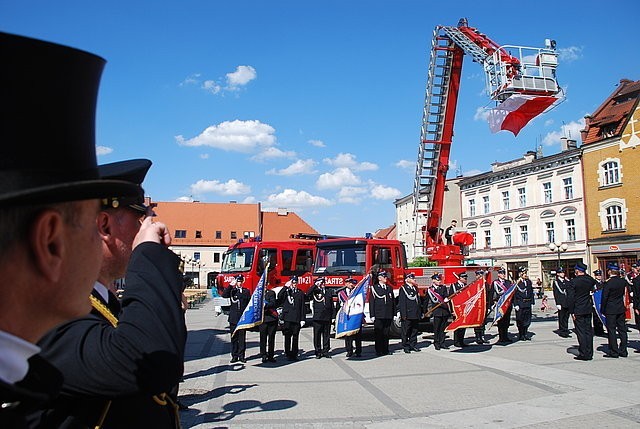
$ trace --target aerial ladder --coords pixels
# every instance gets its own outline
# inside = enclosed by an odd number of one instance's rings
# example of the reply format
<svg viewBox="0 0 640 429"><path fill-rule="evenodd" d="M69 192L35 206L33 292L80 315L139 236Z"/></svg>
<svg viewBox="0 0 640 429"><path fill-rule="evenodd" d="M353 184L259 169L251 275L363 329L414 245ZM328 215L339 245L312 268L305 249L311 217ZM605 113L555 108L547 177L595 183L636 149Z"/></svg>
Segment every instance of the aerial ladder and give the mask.
<svg viewBox="0 0 640 429"><path fill-rule="evenodd" d="M449 245L442 243L440 231L445 190L463 60L465 54L483 66L486 78L487 93L499 106L518 98L519 102L543 98L547 104L559 99L558 95L561 91L556 79L557 55L555 41L547 39L544 48L536 48L509 45L501 46L474 28L468 26L467 20L462 18L457 26L437 26L433 34L427 83L413 193L416 256L419 248L432 261L444 266L462 265L465 254L465 243ZM422 228L422 220L425 216L427 220Z"/></svg>

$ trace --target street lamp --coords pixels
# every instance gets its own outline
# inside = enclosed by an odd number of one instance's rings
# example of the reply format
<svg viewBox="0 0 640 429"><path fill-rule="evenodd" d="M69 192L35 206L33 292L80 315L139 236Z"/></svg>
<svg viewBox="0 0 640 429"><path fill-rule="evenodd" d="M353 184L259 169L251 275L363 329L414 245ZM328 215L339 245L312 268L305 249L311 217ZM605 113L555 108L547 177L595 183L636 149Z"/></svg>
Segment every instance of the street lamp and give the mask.
<svg viewBox="0 0 640 429"><path fill-rule="evenodd" d="M559 269L561 261L561 256L560 258L561 253L566 252L569 246L565 243L559 243L553 242L548 245L548 247L552 252L556 252L557 254L558 265L557 266Z"/></svg>

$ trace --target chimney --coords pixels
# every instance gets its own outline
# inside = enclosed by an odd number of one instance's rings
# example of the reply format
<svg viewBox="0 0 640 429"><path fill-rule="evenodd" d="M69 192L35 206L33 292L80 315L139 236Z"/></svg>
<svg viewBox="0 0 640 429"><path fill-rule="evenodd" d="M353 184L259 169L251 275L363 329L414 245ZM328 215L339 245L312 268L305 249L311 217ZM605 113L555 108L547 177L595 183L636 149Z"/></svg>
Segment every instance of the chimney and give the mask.
<svg viewBox="0 0 640 429"><path fill-rule="evenodd" d="M288 214L288 210L285 208L278 208L277 211L277 215L280 216L287 216Z"/></svg>
<svg viewBox="0 0 640 429"><path fill-rule="evenodd" d="M589 128L590 123L592 118L591 115L588 114L584 116L585 121L585 125L584 129L580 130L581 136L581 140L584 142L587 136Z"/></svg>
<svg viewBox="0 0 640 429"><path fill-rule="evenodd" d="M561 137L561 150L562 152L570 150L575 149L577 148L577 144L576 140L572 139L568 139L567 137Z"/></svg>

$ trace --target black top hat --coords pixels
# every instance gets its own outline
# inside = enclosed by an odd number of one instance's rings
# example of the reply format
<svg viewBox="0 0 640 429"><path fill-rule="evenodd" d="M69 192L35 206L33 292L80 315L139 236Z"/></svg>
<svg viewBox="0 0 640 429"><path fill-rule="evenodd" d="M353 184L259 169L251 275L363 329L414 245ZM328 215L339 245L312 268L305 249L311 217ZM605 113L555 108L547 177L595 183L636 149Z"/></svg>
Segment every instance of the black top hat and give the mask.
<svg viewBox="0 0 640 429"><path fill-rule="evenodd" d="M151 160L143 159L129 160L111 163L98 166L99 173L100 177L107 179L120 180L133 183L139 186L139 191L137 195L129 197L114 197L104 198L102 201L103 208L109 208L128 207L142 213L147 213L147 207L144 203L144 191L140 186L144 180L145 176L152 164Z"/></svg>
<svg viewBox="0 0 640 429"><path fill-rule="evenodd" d="M11 206L29 204L42 204L116 196L135 196L138 192L138 186L122 181L100 179L97 167L95 147L95 110L99 81L105 61L101 58L89 53L52 43L0 32L0 142L0 206Z"/></svg>

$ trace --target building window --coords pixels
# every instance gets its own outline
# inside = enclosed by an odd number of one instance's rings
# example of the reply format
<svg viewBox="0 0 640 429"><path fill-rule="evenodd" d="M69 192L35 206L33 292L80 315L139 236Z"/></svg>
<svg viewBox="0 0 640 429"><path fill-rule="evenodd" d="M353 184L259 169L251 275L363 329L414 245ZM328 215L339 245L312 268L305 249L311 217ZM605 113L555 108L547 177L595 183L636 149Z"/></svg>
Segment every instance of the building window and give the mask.
<svg viewBox="0 0 640 429"><path fill-rule="evenodd" d="M619 161L616 159L607 159L600 164L599 172L599 176L600 186L608 186L617 185L621 183L621 169Z"/></svg>
<svg viewBox="0 0 640 429"><path fill-rule="evenodd" d="M200 252L194 252L193 257L193 258L195 261L199 261L201 257L201 256Z"/></svg>
<svg viewBox="0 0 640 429"><path fill-rule="evenodd" d="M477 247L477 235L475 231L469 233L473 236L473 242L471 246L471 249L475 250Z"/></svg>
<svg viewBox="0 0 640 429"><path fill-rule="evenodd" d="M486 230L484 231L485 239L485 248L491 248L491 232L490 230Z"/></svg>
<svg viewBox="0 0 640 429"><path fill-rule="evenodd" d="M509 210L510 208L510 204L509 191L503 191L502 194L502 200L503 210Z"/></svg>
<svg viewBox="0 0 640 429"><path fill-rule="evenodd" d="M175 230L174 238L186 238L186 230Z"/></svg>
<svg viewBox="0 0 640 429"><path fill-rule="evenodd" d="M572 178L568 177L570 178L567 178L563 179L564 195L564 196L566 200L573 199L573 193Z"/></svg>
<svg viewBox="0 0 640 429"><path fill-rule="evenodd" d="M547 203L552 203L552 195L551 182L545 182L544 184L543 182L544 201L545 205Z"/></svg>
<svg viewBox="0 0 640 429"><path fill-rule="evenodd" d="M607 230L617 230L624 229L623 219L622 212L623 211L622 206L618 205L611 205L604 210L606 210Z"/></svg>
<svg viewBox="0 0 640 429"><path fill-rule="evenodd" d="M519 207L522 208L526 207L527 202L526 201L526 188L522 187L524 188L518 188L518 195L519 203Z"/></svg>
<svg viewBox="0 0 640 429"><path fill-rule="evenodd" d="M528 245L528 226L526 225L521 225L520 228L520 237L521 245Z"/></svg>
<svg viewBox="0 0 640 429"><path fill-rule="evenodd" d="M627 209L625 200L618 198L611 198L601 202L600 207L599 215L603 232L604 231L620 231L626 229L626 221L628 209Z"/></svg>
<svg viewBox="0 0 640 429"><path fill-rule="evenodd" d="M222 231L218 230L215 233L215 239L222 239Z"/></svg>
<svg viewBox="0 0 640 429"><path fill-rule="evenodd" d="M576 241L576 233L575 220L573 219L566 219L565 221L566 233L566 240L569 241Z"/></svg>
<svg viewBox="0 0 640 429"><path fill-rule="evenodd" d="M545 226L546 232L547 243L554 243L555 241L555 235L554 222L545 222Z"/></svg>
<svg viewBox="0 0 640 429"><path fill-rule="evenodd" d="M230 234L230 239L234 240L237 239L237 232L235 231L231 231Z"/></svg>
<svg viewBox="0 0 640 429"><path fill-rule="evenodd" d="M512 246L511 233L511 227L505 227L504 230L504 243L505 247L510 247Z"/></svg>
<svg viewBox="0 0 640 429"><path fill-rule="evenodd" d="M199 230L195 231L195 238L198 239L202 238L202 231L197 231Z"/></svg>
<svg viewBox="0 0 640 429"><path fill-rule="evenodd" d="M483 196L483 210L484 214L489 214L490 212L490 207L489 196Z"/></svg>
<svg viewBox="0 0 640 429"><path fill-rule="evenodd" d="M470 199L469 202L469 216L471 217L476 215L475 199Z"/></svg>
<svg viewBox="0 0 640 429"><path fill-rule="evenodd" d="M255 232L253 231L244 231L243 233L243 237L246 239L250 238L254 238L255 236Z"/></svg>
<svg viewBox="0 0 640 429"><path fill-rule="evenodd" d="M219 252L215 252L213 255L213 262L215 263L219 263L220 261L220 254Z"/></svg>

